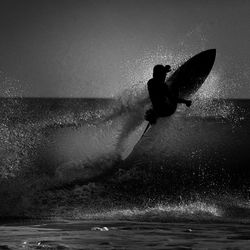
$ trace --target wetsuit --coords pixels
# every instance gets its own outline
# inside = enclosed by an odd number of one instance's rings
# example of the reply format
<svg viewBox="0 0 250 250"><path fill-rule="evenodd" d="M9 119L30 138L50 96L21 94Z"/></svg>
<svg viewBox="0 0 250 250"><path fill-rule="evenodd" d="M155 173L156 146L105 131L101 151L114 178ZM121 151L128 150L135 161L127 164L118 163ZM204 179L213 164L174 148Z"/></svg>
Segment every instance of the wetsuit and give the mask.
<svg viewBox="0 0 250 250"><path fill-rule="evenodd" d="M157 79L153 78L148 81L147 87L148 85L149 96L152 103L152 107L156 117L163 117L172 115L176 110L177 108L178 97L174 97L172 93L170 91L167 85L164 81L160 81Z"/></svg>

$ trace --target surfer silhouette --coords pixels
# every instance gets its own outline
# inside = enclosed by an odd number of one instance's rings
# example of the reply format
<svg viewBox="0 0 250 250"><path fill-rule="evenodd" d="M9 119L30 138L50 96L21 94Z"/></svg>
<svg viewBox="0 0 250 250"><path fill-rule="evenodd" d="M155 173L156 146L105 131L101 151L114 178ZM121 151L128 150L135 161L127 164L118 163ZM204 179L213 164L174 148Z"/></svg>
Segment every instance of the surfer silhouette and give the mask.
<svg viewBox="0 0 250 250"><path fill-rule="evenodd" d="M171 71L170 65L162 66L164 65L156 65L153 69L153 78L148 81L147 85L150 99L152 104L152 108L146 111L145 118L151 124L155 124L158 117L163 117L170 116L175 113L178 103L182 103L189 107L192 101L179 98L178 91L171 90L165 82L166 75Z"/></svg>

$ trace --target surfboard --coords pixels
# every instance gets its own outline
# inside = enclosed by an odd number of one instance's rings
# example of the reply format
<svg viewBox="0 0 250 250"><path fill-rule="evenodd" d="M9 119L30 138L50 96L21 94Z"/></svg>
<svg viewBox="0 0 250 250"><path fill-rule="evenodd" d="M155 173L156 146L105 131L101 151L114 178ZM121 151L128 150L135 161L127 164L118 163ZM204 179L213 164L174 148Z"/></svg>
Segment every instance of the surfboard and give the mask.
<svg viewBox="0 0 250 250"><path fill-rule="evenodd" d="M206 79L210 72L214 64L216 55L216 49L211 49L200 52L189 59L176 69L173 73L166 81L166 83L173 92L177 92L180 98L190 99L195 92L200 88ZM122 159L125 160L132 152L136 145L140 143L141 140L144 136L150 129L152 125L144 122L143 126L145 127L139 140L135 143L133 147L126 151L126 154L122 155Z"/></svg>

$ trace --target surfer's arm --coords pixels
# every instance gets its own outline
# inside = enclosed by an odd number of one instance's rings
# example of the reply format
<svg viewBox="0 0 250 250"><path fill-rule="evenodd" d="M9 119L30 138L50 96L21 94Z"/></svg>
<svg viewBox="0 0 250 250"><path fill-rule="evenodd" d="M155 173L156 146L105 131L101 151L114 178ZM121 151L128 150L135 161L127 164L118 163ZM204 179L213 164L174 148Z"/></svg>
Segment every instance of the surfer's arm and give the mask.
<svg viewBox="0 0 250 250"><path fill-rule="evenodd" d="M178 98L177 102L183 104L184 104L188 107L190 107L192 102L191 100L181 99L183 98Z"/></svg>
<svg viewBox="0 0 250 250"><path fill-rule="evenodd" d="M192 102L190 101L192 100L188 100L181 98L180 98L174 95L173 92L169 91L169 89L167 85L166 86L166 93L167 93L166 97L170 98L169 99L174 101L175 102L182 104L184 104L188 107L190 107Z"/></svg>

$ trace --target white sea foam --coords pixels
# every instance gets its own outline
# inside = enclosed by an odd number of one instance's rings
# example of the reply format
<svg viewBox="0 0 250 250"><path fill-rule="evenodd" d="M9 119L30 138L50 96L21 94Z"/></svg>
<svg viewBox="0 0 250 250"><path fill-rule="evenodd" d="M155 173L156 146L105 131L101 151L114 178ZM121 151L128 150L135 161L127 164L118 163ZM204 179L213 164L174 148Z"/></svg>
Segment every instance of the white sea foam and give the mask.
<svg viewBox="0 0 250 250"><path fill-rule="evenodd" d="M179 204L169 204L163 202L159 204L151 207L144 208L140 208L134 207L135 208L113 209L97 213L83 214L79 211L74 211L74 217L80 219L96 219L103 220L101 219L110 220L124 220L122 219L130 220L134 220L139 219L147 221L155 220L157 221L161 220L174 219L205 219L209 217L220 217L224 214L221 209L215 205L210 204L203 202L194 202Z"/></svg>

